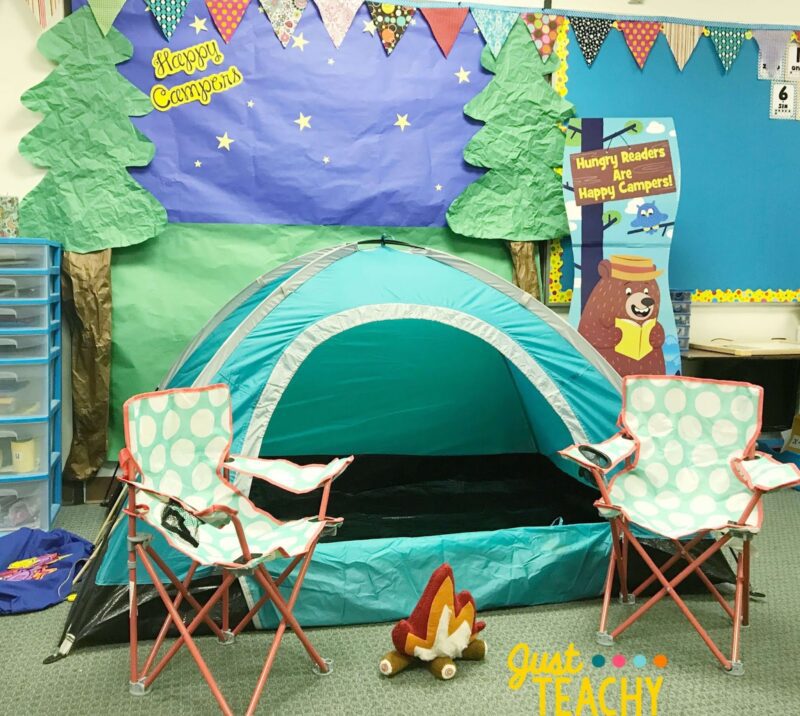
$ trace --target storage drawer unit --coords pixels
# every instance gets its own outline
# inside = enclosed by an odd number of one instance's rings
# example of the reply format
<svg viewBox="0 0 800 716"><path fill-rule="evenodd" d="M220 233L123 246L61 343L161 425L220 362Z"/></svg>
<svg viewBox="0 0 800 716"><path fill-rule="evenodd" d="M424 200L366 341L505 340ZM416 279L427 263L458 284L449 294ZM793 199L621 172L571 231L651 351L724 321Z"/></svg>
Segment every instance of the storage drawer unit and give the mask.
<svg viewBox="0 0 800 716"><path fill-rule="evenodd" d="M49 529L61 503L61 346L60 247L52 242L36 239L0 239L0 534L23 526Z"/></svg>

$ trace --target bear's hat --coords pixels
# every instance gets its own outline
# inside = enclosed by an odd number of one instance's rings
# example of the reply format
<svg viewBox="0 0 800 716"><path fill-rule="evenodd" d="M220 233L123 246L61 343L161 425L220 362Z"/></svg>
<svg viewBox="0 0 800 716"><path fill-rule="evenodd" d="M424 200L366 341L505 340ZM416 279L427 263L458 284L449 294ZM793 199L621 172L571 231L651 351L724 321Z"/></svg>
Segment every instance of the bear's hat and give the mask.
<svg viewBox="0 0 800 716"><path fill-rule="evenodd" d="M629 255L612 255L610 258L610 265L612 278L624 280L643 281L654 279L661 275L664 270L658 270L651 259L644 257Z"/></svg>

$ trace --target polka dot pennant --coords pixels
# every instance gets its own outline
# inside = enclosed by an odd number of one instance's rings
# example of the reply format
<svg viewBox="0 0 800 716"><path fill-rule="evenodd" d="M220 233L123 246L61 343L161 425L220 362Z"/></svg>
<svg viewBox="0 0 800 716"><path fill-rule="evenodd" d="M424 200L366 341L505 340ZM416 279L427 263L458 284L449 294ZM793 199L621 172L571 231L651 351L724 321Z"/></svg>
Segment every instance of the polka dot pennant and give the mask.
<svg viewBox="0 0 800 716"><path fill-rule="evenodd" d="M570 17L570 22L577 41L588 67L591 66L598 54L609 32L612 25L612 20L596 18Z"/></svg>
<svg viewBox="0 0 800 716"><path fill-rule="evenodd" d="M188 4L188 0L146 0L148 6L152 15L160 27L166 39L170 39L183 16Z"/></svg>
<svg viewBox="0 0 800 716"><path fill-rule="evenodd" d="M629 21L618 21L618 28L622 31L630 50L640 69L644 67L645 63L661 29L661 22Z"/></svg>
<svg viewBox="0 0 800 716"><path fill-rule="evenodd" d="M746 34L747 30L740 28L731 28L709 27L708 32L726 73L737 58Z"/></svg>
<svg viewBox="0 0 800 716"><path fill-rule="evenodd" d="M411 7L381 3L367 2L367 7L385 51L388 56L393 52L397 44L407 29L411 20L416 12L415 8Z"/></svg>
<svg viewBox="0 0 800 716"><path fill-rule="evenodd" d="M547 61L554 50L559 29L564 23L566 19L562 16L536 12L534 13L523 13L521 16L543 61Z"/></svg>
<svg viewBox="0 0 800 716"><path fill-rule="evenodd" d="M214 23L223 39L227 44L238 27L249 4L250 0L205 0L207 6Z"/></svg>
<svg viewBox="0 0 800 716"><path fill-rule="evenodd" d="M626 658L621 654L616 654L612 659L612 663L615 668L623 668L626 664Z"/></svg>

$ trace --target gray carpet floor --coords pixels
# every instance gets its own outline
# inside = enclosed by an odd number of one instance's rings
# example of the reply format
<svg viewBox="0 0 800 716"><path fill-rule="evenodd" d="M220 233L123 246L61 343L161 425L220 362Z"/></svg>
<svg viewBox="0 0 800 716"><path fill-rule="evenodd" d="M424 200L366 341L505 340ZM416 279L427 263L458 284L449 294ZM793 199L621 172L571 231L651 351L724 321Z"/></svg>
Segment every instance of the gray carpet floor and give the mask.
<svg viewBox="0 0 800 716"><path fill-rule="evenodd" d="M599 648L594 642L600 600L483 613L489 652L485 662L461 663L454 681L438 682L425 669L414 669L387 680L376 669L381 656L390 648L390 624L314 629L308 632L323 655L334 659L334 673L325 677L313 676L308 659L297 639L290 634L284 641L258 713L305 714L409 714L455 716L465 714L594 714L588 703L576 712L582 677L588 677L596 701L602 681L610 681L605 691L606 710L598 703L598 713L607 716L647 716L655 713L642 681L642 710L637 709L635 699L620 704L621 681L625 677L627 693L636 695L637 677L663 678L656 714L690 716L741 714L800 716L800 569L800 492L790 491L767 497L765 528L755 542L752 584L768 598L751 606L752 625L744 631L744 677L726 676L674 604L664 599L611 648ZM136 698L128 695L127 650L125 645L80 648L63 660L45 667L41 660L54 648L68 610L65 603L40 613L0 618L0 714L71 716L119 714L199 715L219 712L188 653L184 648L156 682L150 695ZM221 647L212 637L197 640L235 713L244 713L272 634L248 632L229 647ZM509 689L508 653L519 642L527 643L532 651L553 653L573 643L580 652L584 670L561 688L567 699L557 711L552 685L548 685L545 706L541 711L539 687L527 680L518 690ZM721 609L709 597L698 595L687 600L725 652L729 649L730 626ZM92 538L103 516L100 506L63 507L58 525ZM647 666L612 667L610 657L619 653L630 659L638 653L647 657ZM658 652L667 656L669 664L661 670L650 663ZM605 667L592 666L591 657L600 652L608 658ZM614 605L612 620L625 615L627 607Z"/></svg>

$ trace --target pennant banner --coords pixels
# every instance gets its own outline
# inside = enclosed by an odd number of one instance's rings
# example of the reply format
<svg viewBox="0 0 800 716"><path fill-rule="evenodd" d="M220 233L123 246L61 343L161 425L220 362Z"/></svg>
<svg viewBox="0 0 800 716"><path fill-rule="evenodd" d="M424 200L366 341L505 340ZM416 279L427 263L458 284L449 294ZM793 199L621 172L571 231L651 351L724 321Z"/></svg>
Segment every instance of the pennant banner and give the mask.
<svg viewBox="0 0 800 716"><path fill-rule="evenodd" d="M387 55L391 54L408 27L417 9L412 7L375 2L367 2L366 4L372 20Z"/></svg>
<svg viewBox="0 0 800 716"><path fill-rule="evenodd" d="M563 16L535 12L537 13L523 13L521 16L527 27L531 35L532 40L537 48L542 59L545 63L553 52L560 27L566 21Z"/></svg>
<svg viewBox="0 0 800 716"><path fill-rule="evenodd" d="M281 44L286 47L293 35L307 5L308 0L259 0L259 1Z"/></svg>
<svg viewBox="0 0 800 716"><path fill-rule="evenodd" d="M100 28L103 35L107 35L126 0L88 0L88 3Z"/></svg>
<svg viewBox="0 0 800 716"><path fill-rule="evenodd" d="M650 52L658 37L661 27L661 22L625 21L618 21L617 25L623 33L627 44L634 58L641 69L643 69Z"/></svg>
<svg viewBox="0 0 800 716"><path fill-rule="evenodd" d="M443 54L447 57L462 27L469 10L468 8L448 8L444 9L420 8L422 14L430 26L433 35Z"/></svg>
<svg viewBox="0 0 800 716"><path fill-rule="evenodd" d="M472 8L471 13L481 33L494 56L498 55L511 29L519 16L516 12L496 10L491 10L480 8Z"/></svg>
<svg viewBox="0 0 800 716"><path fill-rule="evenodd" d="M183 16L188 4L188 0L145 0L150 9L151 13L160 27L166 39L170 39Z"/></svg>
<svg viewBox="0 0 800 716"><path fill-rule="evenodd" d="M792 32L785 30L753 30L752 34L759 47L759 77L767 79L779 79L782 75L783 66L787 45L791 42Z"/></svg>
<svg viewBox="0 0 800 716"><path fill-rule="evenodd" d="M726 72L730 69L738 55L745 37L747 30L739 28L724 28L708 27L707 31L714 45L718 55Z"/></svg>
<svg viewBox="0 0 800 716"><path fill-rule="evenodd" d="M323 23L336 48L339 48L361 4L361 0L315 0L318 9Z"/></svg>
<svg viewBox="0 0 800 716"><path fill-rule="evenodd" d="M221 36L226 43L230 41L230 39L238 27L245 12L249 4L250 0L205 0L211 16Z"/></svg>
<svg viewBox="0 0 800 716"><path fill-rule="evenodd" d="M591 67L612 26L612 21L598 18L569 17L576 39L581 50L587 65Z"/></svg>
<svg viewBox="0 0 800 716"><path fill-rule="evenodd" d="M686 63L693 53L699 39L703 32L703 28L699 26L687 25L683 25L675 23L664 23L662 30L678 66L679 70L683 71Z"/></svg>

